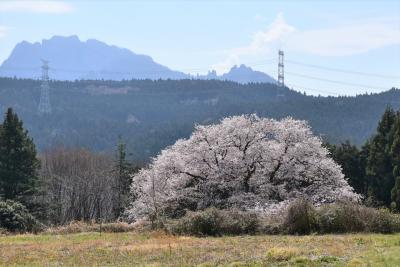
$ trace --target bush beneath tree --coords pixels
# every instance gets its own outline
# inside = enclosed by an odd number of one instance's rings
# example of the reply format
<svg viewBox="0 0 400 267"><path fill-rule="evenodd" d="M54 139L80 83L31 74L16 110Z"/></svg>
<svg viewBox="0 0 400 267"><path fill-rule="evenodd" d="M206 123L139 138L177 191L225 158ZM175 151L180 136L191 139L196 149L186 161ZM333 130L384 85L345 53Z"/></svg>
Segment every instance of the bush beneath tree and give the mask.
<svg viewBox="0 0 400 267"><path fill-rule="evenodd" d="M176 221L170 229L173 233L194 235L199 236L213 236L230 235L253 234L257 232L259 227L259 221L255 213L245 212L237 210L221 210L214 208L210 208L199 212L190 212L180 219Z"/></svg>
<svg viewBox="0 0 400 267"><path fill-rule="evenodd" d="M0 201L0 228L5 229L10 232L17 232L21 233L26 232L36 232L40 230L40 223L36 220L34 216L32 216L24 205L18 202L10 200L5 201Z"/></svg>
<svg viewBox="0 0 400 267"><path fill-rule="evenodd" d="M389 233L400 232L400 215L391 213L385 209L375 209L347 202L347 203L326 204L319 207L315 207L309 202L303 199L299 199L291 204L287 209L280 214L264 217L254 213L235 210L221 210L214 208L210 208L203 211L193 212L189 212L183 217L169 223L167 229L173 233L200 236L215 236L230 235L253 234L297 234L304 235L313 233L320 234L343 233L356 233L360 232L369 233Z"/></svg>

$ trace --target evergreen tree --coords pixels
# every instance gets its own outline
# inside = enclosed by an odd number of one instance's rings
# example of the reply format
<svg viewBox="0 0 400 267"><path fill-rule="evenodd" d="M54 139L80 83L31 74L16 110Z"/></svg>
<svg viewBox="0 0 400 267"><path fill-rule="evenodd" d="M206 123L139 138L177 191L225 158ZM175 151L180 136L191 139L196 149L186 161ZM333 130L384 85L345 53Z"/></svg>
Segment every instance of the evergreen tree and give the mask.
<svg viewBox="0 0 400 267"><path fill-rule="evenodd" d="M369 153L367 161L366 171L367 175L371 177L371 180L369 186L369 197L375 199L378 205L384 205L389 206L391 202L391 191L394 185L392 159L390 154L391 142L391 133L396 117L396 113L389 106L385 111L380 122L377 129L377 134L372 139L369 146Z"/></svg>
<svg viewBox="0 0 400 267"><path fill-rule="evenodd" d="M354 188L357 193L364 194L367 205L381 205L390 206L395 210L400 211L400 112L395 113L392 109L388 107L382 117L377 129L377 133L359 149L348 142L346 142L338 146L332 145L326 145L331 152L333 159L342 166L342 171L348 179L350 185Z"/></svg>
<svg viewBox="0 0 400 267"><path fill-rule="evenodd" d="M338 146L332 145L329 147L331 154L333 158L342 168L342 170L350 185L354 188L356 192L362 194L366 194L365 168L361 156L361 151L355 146L348 141Z"/></svg>
<svg viewBox="0 0 400 267"><path fill-rule="evenodd" d="M392 190L391 189L391 194L392 206L394 210L399 211L400 211L400 112L398 112L396 118L396 120L393 127L391 136L392 142L390 153L391 153L393 169L393 176L395 180L395 184Z"/></svg>
<svg viewBox="0 0 400 267"><path fill-rule="evenodd" d="M392 201L391 208L395 211L400 212L400 176L399 174L396 178L395 182L395 186L392 188L391 195ZM398 167L397 170L398 171L399 171Z"/></svg>
<svg viewBox="0 0 400 267"><path fill-rule="evenodd" d="M367 140L363 146L361 147L359 155L360 159L360 165L363 172L364 176L363 178L365 187L364 192L364 199L367 205L370 206L377 202L376 201L373 193L371 184L373 184L373 177L372 177L366 172L367 167L370 150L370 146L371 140Z"/></svg>
<svg viewBox="0 0 400 267"><path fill-rule="evenodd" d="M126 149L126 145L123 141L121 137L119 137L117 148L117 154L114 171L116 178L116 194L114 204L114 213L116 218L122 215L122 213L128 203L130 190L131 178L131 174L133 169L131 163L127 160Z"/></svg>
<svg viewBox="0 0 400 267"><path fill-rule="evenodd" d="M28 136L28 132L23 127L23 123L13 111L10 107L6 113L4 121L0 128L0 194L4 200L17 200L30 207L29 197L34 193L37 179L37 171L39 166L39 162L36 156L36 149L32 139Z"/></svg>

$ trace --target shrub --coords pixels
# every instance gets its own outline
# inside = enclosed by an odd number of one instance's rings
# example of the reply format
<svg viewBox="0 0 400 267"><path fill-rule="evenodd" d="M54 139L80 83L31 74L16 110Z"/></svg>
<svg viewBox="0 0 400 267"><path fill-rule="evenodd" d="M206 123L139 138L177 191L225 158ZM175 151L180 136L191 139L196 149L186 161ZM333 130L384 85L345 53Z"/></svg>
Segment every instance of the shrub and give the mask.
<svg viewBox="0 0 400 267"><path fill-rule="evenodd" d="M18 202L10 200L0 201L0 228L3 228L10 232L36 232L40 230L40 223L36 220L34 216L32 216L24 205Z"/></svg>
<svg viewBox="0 0 400 267"><path fill-rule="evenodd" d="M8 234L9 232L8 233L7 229L3 228L0 228L0 236L3 236Z"/></svg>
<svg viewBox="0 0 400 267"><path fill-rule="evenodd" d="M128 232L132 231L136 229L135 225L126 223L124 222L118 222L114 223L107 223L102 225L102 231L104 232L115 233Z"/></svg>
<svg viewBox="0 0 400 267"><path fill-rule="evenodd" d="M400 219L399 215L393 214L387 209L378 209L368 208L364 207L364 212L363 210L364 215L365 227L365 231L370 232L383 233L387 233L400 232Z"/></svg>
<svg viewBox="0 0 400 267"><path fill-rule="evenodd" d="M47 228L46 231L47 233L56 234L71 234L75 233L88 232L92 231L92 229L89 229L89 224L79 221L73 221L68 224L56 227Z"/></svg>
<svg viewBox="0 0 400 267"><path fill-rule="evenodd" d="M253 213L236 210L222 210L215 208L209 208L203 211L189 212L183 217L179 219L167 221L166 227L171 233L201 236L210 236L233 235L262 233L267 234L308 234L313 232L321 234L332 233L368 232L385 233L400 232L400 216L392 213L386 209L379 209L371 208L352 203L346 203L326 204L319 207L315 207L305 199L298 199L289 206L287 210L279 214L262 217Z"/></svg>
<svg viewBox="0 0 400 267"><path fill-rule="evenodd" d="M265 234L271 235L275 235L280 234L284 232L284 223L283 223L285 219L283 216L274 215L272 216L263 216L259 218L259 232Z"/></svg>
<svg viewBox="0 0 400 267"><path fill-rule="evenodd" d="M283 221L279 222L279 218L272 217L262 221L262 232L270 234L284 233L295 234L308 234L312 232L316 232L321 234L330 233L372 232L377 233L387 233L400 232L400 215L395 214L386 209L376 209L349 202L344 202L332 204L326 204L316 208L304 199L299 199L290 205L283 217Z"/></svg>
<svg viewBox="0 0 400 267"><path fill-rule="evenodd" d="M259 223L257 216L253 213L245 212L237 210L221 210L214 208L209 208L203 211L193 212L189 212L183 217L175 222L170 229L173 233L203 236L237 235L242 234L253 234L257 232Z"/></svg>
<svg viewBox="0 0 400 267"><path fill-rule="evenodd" d="M244 212L237 210L225 210L220 212L223 220L221 225L221 229L223 234L228 234L232 235L239 234L253 234L257 231L259 223L258 218L255 213Z"/></svg>
<svg viewBox="0 0 400 267"><path fill-rule="evenodd" d="M315 213L315 209L311 203L304 199L298 199L291 204L288 208L285 217L283 225L286 231L291 234L308 234L315 230L316 222Z"/></svg>
<svg viewBox="0 0 400 267"><path fill-rule="evenodd" d="M320 207L317 211L318 227L318 232L323 233L337 233L360 232L390 233L400 231L400 227L399 225L400 221L399 216L389 212L387 209L378 209L366 207L351 203L341 203L337 204L331 204Z"/></svg>
<svg viewBox="0 0 400 267"><path fill-rule="evenodd" d="M177 225L174 227L173 232L177 232L186 234L199 235L220 235L221 231L220 227L222 223L222 219L219 212L216 208L210 208L203 211L197 212L190 212L186 215L177 221Z"/></svg>
<svg viewBox="0 0 400 267"><path fill-rule="evenodd" d="M357 232L364 231L365 228L362 216L361 216L361 206L356 204L348 203L342 203L338 204L331 204L325 205L319 208L317 213L318 229L319 233L334 233Z"/></svg>
<svg viewBox="0 0 400 267"><path fill-rule="evenodd" d="M90 223L79 221L73 221L68 224L61 226L49 228L45 232L52 234L68 234L88 232L100 232L100 224L96 223ZM106 223L101 225L102 232L114 233L123 232L127 232L136 230L136 226L134 224L130 224L123 222L118 222L114 223Z"/></svg>

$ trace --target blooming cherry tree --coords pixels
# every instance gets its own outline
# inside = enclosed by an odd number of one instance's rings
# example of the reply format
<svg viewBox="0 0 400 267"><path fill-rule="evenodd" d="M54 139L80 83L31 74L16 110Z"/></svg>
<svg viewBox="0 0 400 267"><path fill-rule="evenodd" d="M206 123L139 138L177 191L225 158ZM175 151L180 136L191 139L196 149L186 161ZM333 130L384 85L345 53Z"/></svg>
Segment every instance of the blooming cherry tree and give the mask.
<svg viewBox="0 0 400 267"><path fill-rule="evenodd" d="M197 126L191 138L179 140L173 145L162 151L151 163L148 168L142 170L133 177L132 192L135 197L129 212L130 216L135 219L145 216L158 216L162 215L173 217L183 215L186 210L199 210L212 206L220 208L236 208L271 213L283 208L293 200L300 197L307 198L315 204L328 203L343 199L357 201L359 197L348 184L339 166L329 156L327 149L323 147L320 138L313 135L307 122L286 118L279 121L265 118L260 118L255 115L243 115L223 119L218 125Z"/></svg>

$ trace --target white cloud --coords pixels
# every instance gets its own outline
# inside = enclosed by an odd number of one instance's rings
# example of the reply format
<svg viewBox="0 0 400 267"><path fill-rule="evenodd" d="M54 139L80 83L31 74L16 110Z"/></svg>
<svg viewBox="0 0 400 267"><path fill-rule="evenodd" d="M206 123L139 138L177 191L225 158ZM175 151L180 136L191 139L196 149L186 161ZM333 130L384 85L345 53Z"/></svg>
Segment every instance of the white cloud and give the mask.
<svg viewBox="0 0 400 267"><path fill-rule="evenodd" d="M219 73L227 71L232 65L240 63L240 59L244 56L252 56L263 55L268 54L271 50L271 44L284 41L285 38L295 31L294 27L287 24L284 18L282 13L279 13L275 20L269 25L266 31L260 31L255 33L251 42L248 46L240 47L232 49L228 51L228 57L224 61L217 64L213 65L213 69L214 69Z"/></svg>
<svg viewBox="0 0 400 267"><path fill-rule="evenodd" d="M19 1L19 0L13 1L0 1L0 12L23 12L46 13L65 13L69 12L73 9L71 5L65 2L61 1L43 1L23 0Z"/></svg>
<svg viewBox="0 0 400 267"><path fill-rule="evenodd" d="M388 18L376 18L360 21L353 21L351 24L313 30L299 30L285 21L282 13L279 13L274 21L270 24L266 30L257 32L253 37L249 45L228 50L226 59L212 66L219 73L226 72L233 65L241 63L244 59L261 57L275 51L279 46L289 52L294 51L319 55L322 56L345 56L367 52L373 49L380 48L391 45L400 45L400 17Z"/></svg>

